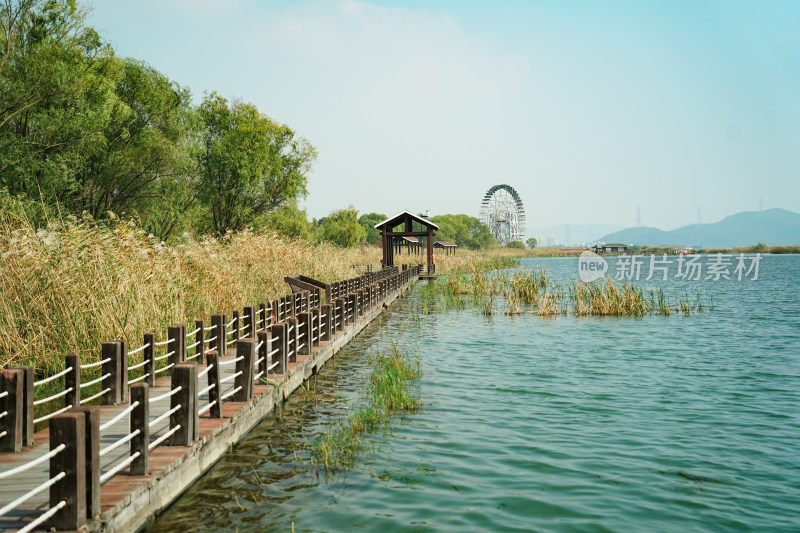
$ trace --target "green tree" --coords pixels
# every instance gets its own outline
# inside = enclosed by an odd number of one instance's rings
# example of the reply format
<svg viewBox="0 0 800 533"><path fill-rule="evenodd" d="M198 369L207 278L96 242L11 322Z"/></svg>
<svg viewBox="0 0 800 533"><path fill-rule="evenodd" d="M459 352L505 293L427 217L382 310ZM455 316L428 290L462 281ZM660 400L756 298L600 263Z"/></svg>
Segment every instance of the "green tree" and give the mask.
<svg viewBox="0 0 800 533"><path fill-rule="evenodd" d="M326 217L320 220L319 231L319 240L330 242L342 247L352 247L357 246L364 242L367 233L359 222L357 210L352 206L345 209L337 210L332 212Z"/></svg>
<svg viewBox="0 0 800 533"><path fill-rule="evenodd" d="M270 212L258 220L256 226L271 230L288 237L307 240L311 240L312 236L312 226L308 219L305 211L298 208L296 202L288 202Z"/></svg>
<svg viewBox="0 0 800 533"><path fill-rule="evenodd" d="M358 220L361 225L364 229L366 233L366 242L372 245L376 244L381 240L380 232L374 228L375 225L387 219L386 215L372 212L374 213L367 213L360 216Z"/></svg>
<svg viewBox="0 0 800 533"><path fill-rule="evenodd" d="M208 208L211 216L211 229L217 233L240 229L251 223L254 219L306 194L307 175L316 156L316 151L306 140L295 138L295 133L288 126L278 124L259 112L252 104L236 101L230 102L213 92L205 98L199 109L202 141L198 156L198 170L200 181L200 198Z"/></svg>
<svg viewBox="0 0 800 533"><path fill-rule="evenodd" d="M497 246L497 242L487 226L478 219L464 214L460 214L454 215L449 214L432 217L430 220L438 225L440 229L437 233L436 240L449 241L456 243L459 246L475 250L491 248Z"/></svg>
<svg viewBox="0 0 800 533"><path fill-rule="evenodd" d="M529 238L528 238L526 242L528 248L533 249L537 246L537 239L533 237Z"/></svg>
<svg viewBox="0 0 800 533"><path fill-rule="evenodd" d="M525 249L525 245L520 241L511 241L506 244L506 248L519 249Z"/></svg>

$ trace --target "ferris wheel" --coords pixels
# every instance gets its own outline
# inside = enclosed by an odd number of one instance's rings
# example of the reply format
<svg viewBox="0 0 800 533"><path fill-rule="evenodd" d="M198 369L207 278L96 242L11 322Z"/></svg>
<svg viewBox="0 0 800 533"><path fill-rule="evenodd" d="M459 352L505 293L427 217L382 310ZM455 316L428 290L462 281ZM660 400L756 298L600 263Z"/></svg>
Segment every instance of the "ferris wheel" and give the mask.
<svg viewBox="0 0 800 533"><path fill-rule="evenodd" d="M523 241L525 233L525 213L522 201L513 187L505 184L500 184L492 187L486 192L482 201L479 216L480 220L488 226L500 245L504 246L513 241Z"/></svg>

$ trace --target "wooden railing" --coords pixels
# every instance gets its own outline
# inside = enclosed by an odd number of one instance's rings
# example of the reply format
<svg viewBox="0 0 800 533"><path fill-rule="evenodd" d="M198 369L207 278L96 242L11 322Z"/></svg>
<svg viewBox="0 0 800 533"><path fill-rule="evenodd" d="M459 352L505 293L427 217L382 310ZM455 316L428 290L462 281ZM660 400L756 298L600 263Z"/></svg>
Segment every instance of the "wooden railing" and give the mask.
<svg viewBox="0 0 800 533"><path fill-rule="evenodd" d="M17 467L0 471L0 484L12 483L49 461L49 477L33 489L8 503L0 502L0 518L41 492L49 490L49 508L19 530L30 531L47 522L57 529L77 529L99 512L101 485L127 469L130 475L148 475L150 454L160 446L188 446L198 438L199 417L223 418L223 401L248 402L253 399L254 385L271 375L283 375L299 355L311 354L314 348L333 339L420 274L420 266L405 269L391 268L326 285L326 303L322 303L320 289L293 293L277 299L233 311L230 320L225 313L212 315L209 326L205 320L195 320L191 332L185 323L167 327L167 338L158 342L154 333L145 333L142 345L130 350L127 339L102 343L100 361L82 364L79 354L66 355L65 371L35 382L33 367L6 368L0 375L0 452L19 452L34 444L33 427L49 424L50 452ZM35 388L58 381L64 383L60 391L42 400L33 401ZM170 376L169 391L153 396L149 393L159 375ZM119 413L101 425L99 404L104 406L123 405ZM35 419L36 407L47 404L52 411ZM111 462L104 460L127 447L129 451ZM127 417L126 434L116 439L120 426ZM114 439L102 438L115 427ZM83 389L100 389L84 397ZM155 408L164 412L153 418ZM60 400L62 407L51 404Z"/></svg>

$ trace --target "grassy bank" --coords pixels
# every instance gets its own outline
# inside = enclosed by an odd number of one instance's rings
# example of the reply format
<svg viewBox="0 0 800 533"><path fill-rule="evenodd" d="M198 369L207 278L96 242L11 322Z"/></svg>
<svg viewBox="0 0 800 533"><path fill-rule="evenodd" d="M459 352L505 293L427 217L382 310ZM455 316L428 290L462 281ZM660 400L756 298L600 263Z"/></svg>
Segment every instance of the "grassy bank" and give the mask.
<svg viewBox="0 0 800 533"><path fill-rule="evenodd" d="M311 462L329 473L352 466L356 458L365 446L364 434L374 432L386 424L391 417L399 413L415 411L422 404L416 393L414 383L421 375L419 356L393 345L390 349L378 352L370 358L371 372L368 379L363 396L357 403L358 407L347 416L340 419L317 440L311 446Z"/></svg>

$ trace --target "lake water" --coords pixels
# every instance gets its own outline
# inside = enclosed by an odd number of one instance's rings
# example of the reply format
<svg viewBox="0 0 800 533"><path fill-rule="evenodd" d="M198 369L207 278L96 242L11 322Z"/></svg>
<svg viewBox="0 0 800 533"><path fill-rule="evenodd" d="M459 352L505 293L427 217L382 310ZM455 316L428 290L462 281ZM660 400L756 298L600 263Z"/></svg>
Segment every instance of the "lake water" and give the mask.
<svg viewBox="0 0 800 533"><path fill-rule="evenodd" d="M714 308L706 314L617 318L539 317L534 315L482 317L474 308L419 315L419 297L413 292L355 340L321 374L314 389L294 395L277 415L269 417L151 526L151 531L292 531L408 531L676 531L800 531L800 256L763 256L757 279L690 282L672 277L661 284L669 294L699 293L707 300L713 298ZM307 444L349 408L368 370L364 354L392 341L418 349L424 371L418 390L424 405L417 413L395 418L385 433L368 436L373 445L348 472L327 478L309 466ZM576 258L523 260L525 269L543 265L553 278L565 282L577 278Z"/></svg>

